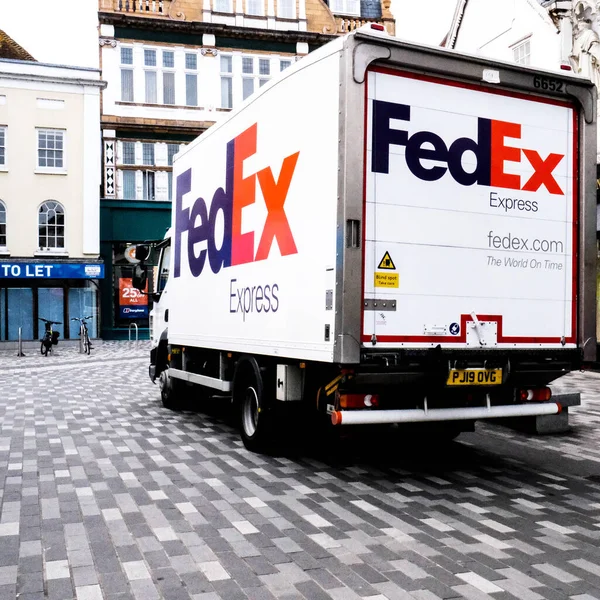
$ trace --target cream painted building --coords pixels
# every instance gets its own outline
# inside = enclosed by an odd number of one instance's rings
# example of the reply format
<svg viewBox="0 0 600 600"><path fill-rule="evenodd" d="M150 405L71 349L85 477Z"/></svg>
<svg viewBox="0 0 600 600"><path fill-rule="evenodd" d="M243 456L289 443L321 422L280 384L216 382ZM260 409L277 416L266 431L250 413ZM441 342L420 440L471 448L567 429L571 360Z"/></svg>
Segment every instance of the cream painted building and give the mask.
<svg viewBox="0 0 600 600"><path fill-rule="evenodd" d="M65 323L87 311L94 316L93 334L97 327L98 302L97 281L103 274L103 266L99 258L99 200L101 177L100 94L104 86L98 70L42 64L32 60L0 59L0 341L15 339L20 326L24 339L37 339L44 332L40 317ZM74 337L78 330L74 322L72 327L61 330L61 337Z"/></svg>

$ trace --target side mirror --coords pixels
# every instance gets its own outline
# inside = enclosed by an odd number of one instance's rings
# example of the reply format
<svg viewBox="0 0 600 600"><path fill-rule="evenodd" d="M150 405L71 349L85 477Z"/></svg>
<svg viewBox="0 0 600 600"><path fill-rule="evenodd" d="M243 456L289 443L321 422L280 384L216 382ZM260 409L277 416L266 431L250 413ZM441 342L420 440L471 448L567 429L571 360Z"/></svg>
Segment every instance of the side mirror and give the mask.
<svg viewBox="0 0 600 600"><path fill-rule="evenodd" d="M136 265L133 270L132 282L132 286L136 289L142 292L146 290L148 275L147 268Z"/></svg>
<svg viewBox="0 0 600 600"><path fill-rule="evenodd" d="M138 244L135 248L135 259L140 261L142 263L148 259L150 255L150 245Z"/></svg>

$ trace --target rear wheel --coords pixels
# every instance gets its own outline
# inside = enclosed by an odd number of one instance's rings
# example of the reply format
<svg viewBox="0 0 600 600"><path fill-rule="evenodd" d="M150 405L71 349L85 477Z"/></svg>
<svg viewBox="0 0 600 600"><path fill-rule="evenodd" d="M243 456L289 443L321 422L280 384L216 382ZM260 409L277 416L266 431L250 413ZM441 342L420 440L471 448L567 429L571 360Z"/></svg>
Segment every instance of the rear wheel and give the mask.
<svg viewBox="0 0 600 600"><path fill-rule="evenodd" d="M84 334L84 343L83 341L84 349L84 353L88 355L90 354L91 350L91 345L89 337L86 331Z"/></svg>
<svg viewBox="0 0 600 600"><path fill-rule="evenodd" d="M253 359L242 365L236 374L234 384L234 399L239 414L240 428L242 440L246 448L252 451L258 452L266 450L272 442L272 429L268 402L265 394L262 375L256 363Z"/></svg>

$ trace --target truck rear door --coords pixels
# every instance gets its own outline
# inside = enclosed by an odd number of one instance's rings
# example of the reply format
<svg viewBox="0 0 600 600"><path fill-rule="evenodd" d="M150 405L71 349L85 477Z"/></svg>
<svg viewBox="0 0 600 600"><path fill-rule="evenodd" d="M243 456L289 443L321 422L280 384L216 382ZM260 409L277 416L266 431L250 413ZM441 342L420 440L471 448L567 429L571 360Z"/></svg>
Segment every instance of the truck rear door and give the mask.
<svg viewBox="0 0 600 600"><path fill-rule="evenodd" d="M577 346L577 111L565 101L375 67L368 70L367 87L365 153L365 215L363 268L364 288L362 340L363 346L459 347L516 348Z"/></svg>

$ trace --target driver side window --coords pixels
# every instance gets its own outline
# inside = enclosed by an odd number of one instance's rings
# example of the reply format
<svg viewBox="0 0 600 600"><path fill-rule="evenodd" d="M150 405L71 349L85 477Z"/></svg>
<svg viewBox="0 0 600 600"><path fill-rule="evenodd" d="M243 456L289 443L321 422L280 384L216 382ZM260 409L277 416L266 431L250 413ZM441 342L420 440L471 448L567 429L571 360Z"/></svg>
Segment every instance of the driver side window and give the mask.
<svg viewBox="0 0 600 600"><path fill-rule="evenodd" d="M162 251L160 260L159 265L158 280L157 285L157 292L162 292L166 285L168 279L170 263L171 248L169 244L168 246L164 247Z"/></svg>

